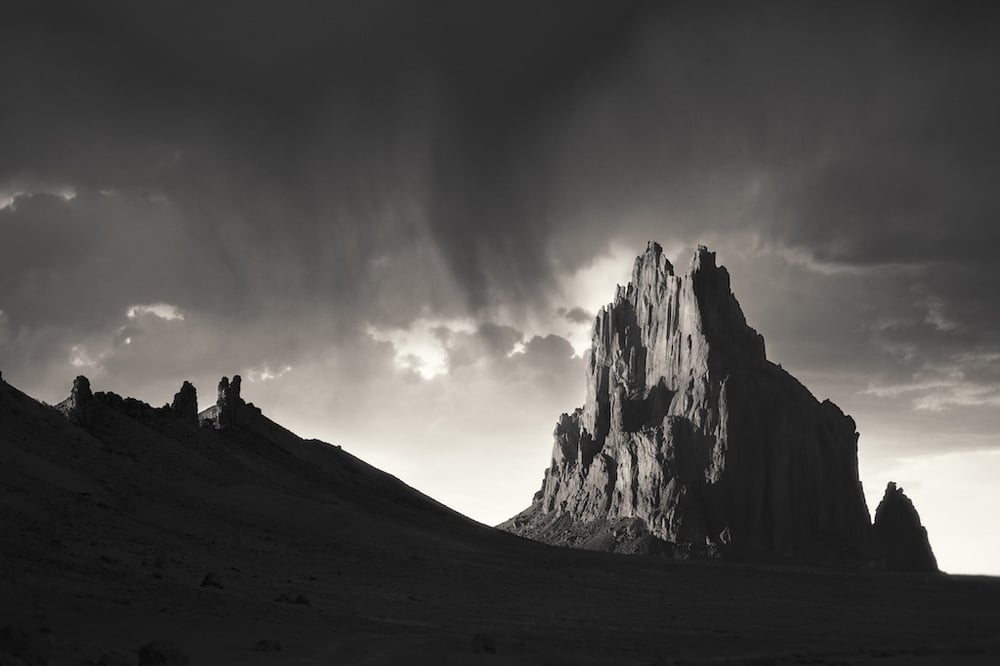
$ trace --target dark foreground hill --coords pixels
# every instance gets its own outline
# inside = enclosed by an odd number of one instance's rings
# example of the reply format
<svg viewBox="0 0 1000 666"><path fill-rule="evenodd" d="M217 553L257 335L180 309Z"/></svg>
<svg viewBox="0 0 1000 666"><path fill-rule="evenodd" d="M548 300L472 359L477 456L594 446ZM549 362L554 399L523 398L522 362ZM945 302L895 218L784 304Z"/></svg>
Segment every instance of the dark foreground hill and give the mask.
<svg viewBox="0 0 1000 666"><path fill-rule="evenodd" d="M63 406L69 417L0 382L0 664L227 664L624 664L737 663L988 664L1000 658L1000 581L986 578L769 567L624 556L551 547L491 529L463 517L334 446L298 438L241 401L234 418L219 424L217 409L200 425L188 395L181 395L174 410L77 388L75 403Z"/></svg>

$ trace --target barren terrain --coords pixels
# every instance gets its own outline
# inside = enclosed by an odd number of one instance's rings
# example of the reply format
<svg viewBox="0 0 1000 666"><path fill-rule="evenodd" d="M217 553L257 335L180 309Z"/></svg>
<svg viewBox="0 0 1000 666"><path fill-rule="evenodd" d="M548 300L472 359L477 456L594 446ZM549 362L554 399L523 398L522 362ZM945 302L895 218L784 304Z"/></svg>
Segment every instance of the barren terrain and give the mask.
<svg viewBox="0 0 1000 666"><path fill-rule="evenodd" d="M5 627L0 664L22 630L30 637L32 654L55 664L136 664L140 646L155 640L171 646L195 664L630 664L707 663L993 664L1000 660L1000 581L988 578L782 567L618 555L550 547L500 532L469 520L333 446L299 438L256 413L227 431L193 427L166 413L137 419L102 405L95 425L85 430L0 381L0 627Z"/></svg>

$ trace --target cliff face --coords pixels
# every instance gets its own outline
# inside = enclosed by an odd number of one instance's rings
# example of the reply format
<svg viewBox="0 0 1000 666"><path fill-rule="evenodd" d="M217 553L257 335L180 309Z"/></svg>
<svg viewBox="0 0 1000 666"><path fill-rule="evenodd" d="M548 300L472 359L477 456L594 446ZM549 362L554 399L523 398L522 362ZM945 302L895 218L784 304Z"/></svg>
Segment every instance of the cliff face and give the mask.
<svg viewBox="0 0 1000 666"><path fill-rule="evenodd" d="M700 246L685 274L679 275L654 242L635 261L631 283L618 289L613 302L600 311L595 321L587 377L587 399L583 407L558 419L551 462L532 506L500 527L540 540L567 545L593 545L620 551L621 535L646 530L649 539L690 548L750 554L760 551L795 557L809 552L848 554L866 548L871 528L857 469L857 433L854 421L829 401L819 402L794 378L766 359L763 338L749 326L731 290L728 271L716 265L715 254Z"/></svg>

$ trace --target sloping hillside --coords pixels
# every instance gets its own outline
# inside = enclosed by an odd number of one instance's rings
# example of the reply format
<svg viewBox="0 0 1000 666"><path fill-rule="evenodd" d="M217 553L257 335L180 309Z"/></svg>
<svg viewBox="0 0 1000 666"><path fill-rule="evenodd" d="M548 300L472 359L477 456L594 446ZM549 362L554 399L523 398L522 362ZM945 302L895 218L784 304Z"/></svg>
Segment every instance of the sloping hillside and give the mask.
<svg viewBox="0 0 1000 666"><path fill-rule="evenodd" d="M166 410L96 392L85 427L74 425L62 414L0 381L0 653L12 664L140 664L140 646L160 641L200 664L339 664L454 663L518 664L695 663L723 658L795 663L990 663L998 656L995 629L1000 623L1000 584L990 579L764 567L623 556L550 547L487 528L456 513L336 447L299 438L247 405L236 422L223 429L195 425Z"/></svg>

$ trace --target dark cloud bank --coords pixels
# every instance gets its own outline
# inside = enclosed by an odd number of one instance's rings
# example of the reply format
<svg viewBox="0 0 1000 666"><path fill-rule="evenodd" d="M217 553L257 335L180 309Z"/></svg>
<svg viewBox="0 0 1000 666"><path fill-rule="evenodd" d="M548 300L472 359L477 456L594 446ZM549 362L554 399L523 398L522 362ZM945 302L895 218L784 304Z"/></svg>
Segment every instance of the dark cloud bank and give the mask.
<svg viewBox="0 0 1000 666"><path fill-rule="evenodd" d="M734 274L734 286L752 323L766 335L771 356L858 416L863 432L903 432L883 441L885 455L995 447L1000 401L1000 263L1000 97L996 74L1000 51L987 3L840 6L794 3L759 6L627 2L374 2L356 3L27 3L11 9L0 28L0 248L0 363L7 377L44 399L58 400L77 371L93 375L98 384L162 403L185 378L194 378L207 396L218 375L238 370L255 377L252 399L315 434L346 438L405 468L408 435L457 459L506 446L540 471L552 418L579 402L580 360L564 338L568 327L586 328L595 304L574 301L573 279L609 257L625 257L618 280L628 275L630 258L650 237L665 243L682 267L693 244L709 241ZM386 425L386 405L403 405L401 418L426 420L417 433ZM530 412L504 439L502 414ZM469 415L495 423L488 438ZM432 373L428 353L445 372Z"/></svg>

